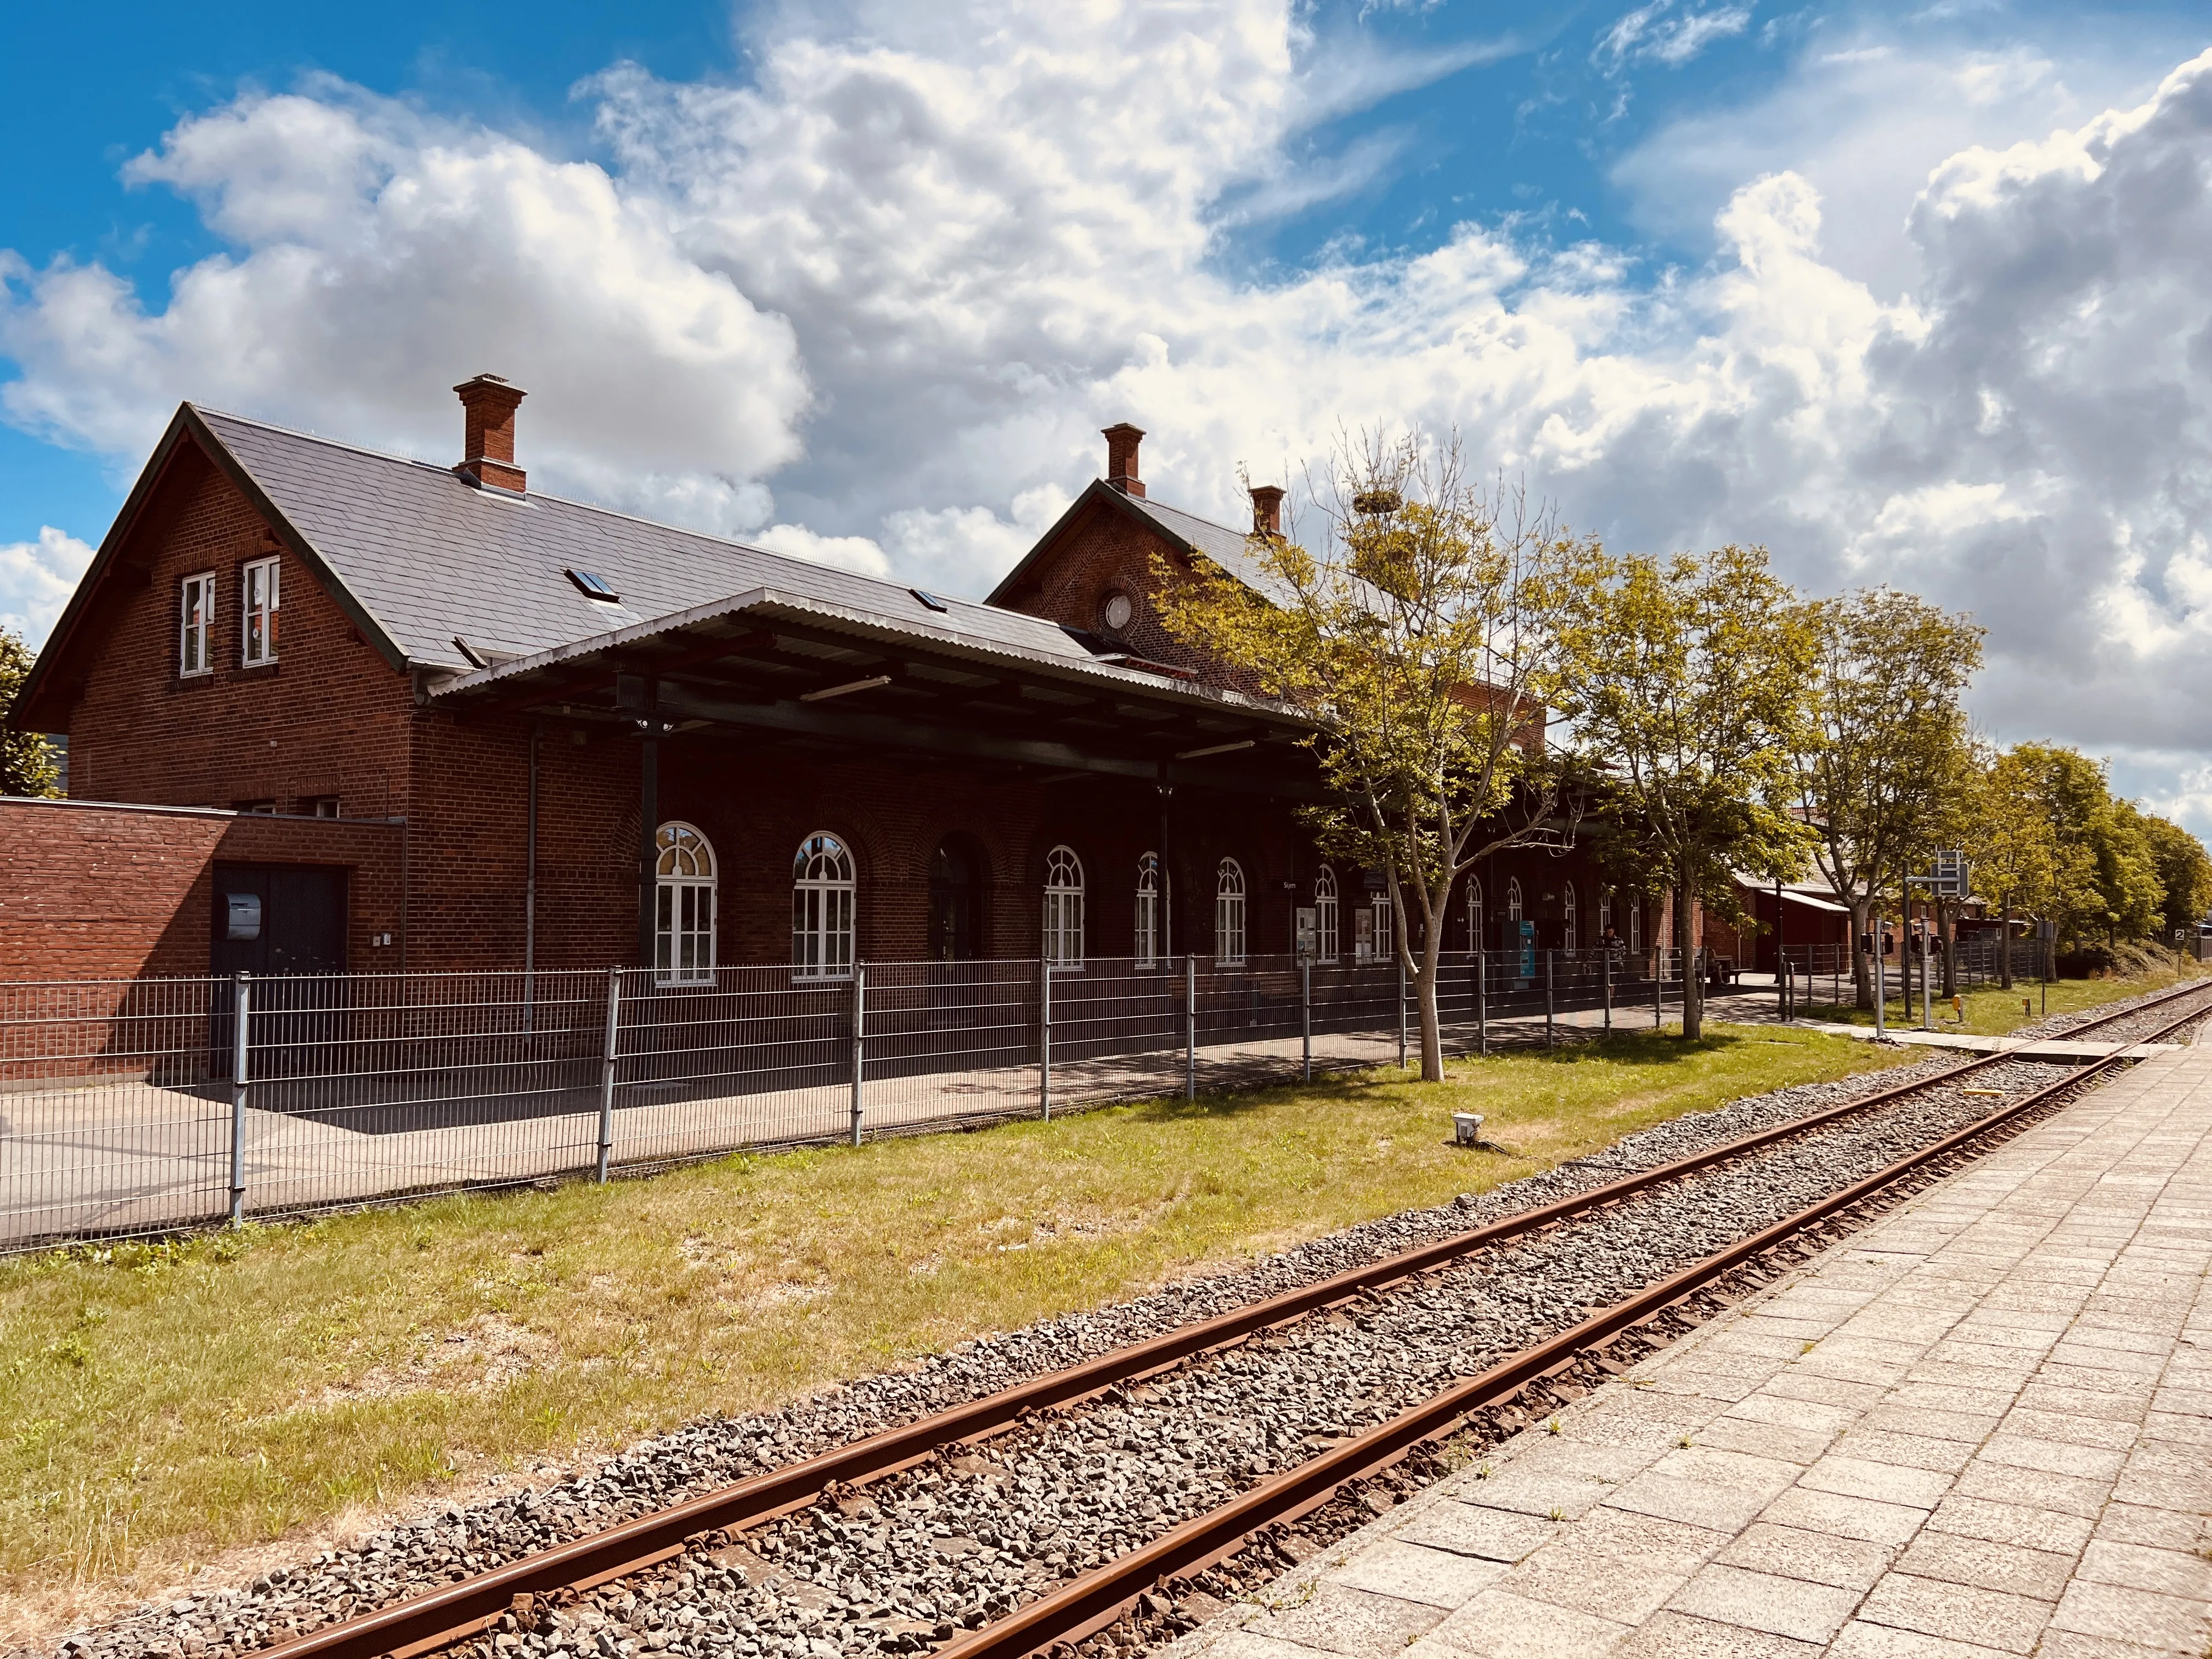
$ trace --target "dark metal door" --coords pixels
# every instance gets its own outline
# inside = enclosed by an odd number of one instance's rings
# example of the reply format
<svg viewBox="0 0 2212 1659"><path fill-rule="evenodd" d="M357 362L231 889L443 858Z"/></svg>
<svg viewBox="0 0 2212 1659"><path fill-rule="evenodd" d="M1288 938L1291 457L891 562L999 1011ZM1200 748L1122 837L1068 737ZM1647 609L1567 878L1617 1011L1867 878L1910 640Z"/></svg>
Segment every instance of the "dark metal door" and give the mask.
<svg viewBox="0 0 2212 1659"><path fill-rule="evenodd" d="M347 871L326 867L217 863L214 869L210 970L225 980L243 970L254 977L249 1076L306 1075L328 1070L328 1046L339 1040L344 986ZM211 1069L217 1078L230 1077L233 1039L230 987L216 987L210 1033Z"/></svg>

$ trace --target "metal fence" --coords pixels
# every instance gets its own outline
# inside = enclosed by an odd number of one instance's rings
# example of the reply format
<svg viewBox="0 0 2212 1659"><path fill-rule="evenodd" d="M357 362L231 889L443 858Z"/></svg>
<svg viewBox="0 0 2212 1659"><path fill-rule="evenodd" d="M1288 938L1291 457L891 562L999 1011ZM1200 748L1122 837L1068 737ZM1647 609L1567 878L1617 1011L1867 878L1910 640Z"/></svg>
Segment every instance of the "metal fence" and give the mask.
<svg viewBox="0 0 2212 1659"><path fill-rule="evenodd" d="M376 975L0 984L0 1251L562 1176L645 1168L728 1152L952 1127L1105 1102L1213 1091L1419 1057L1418 1012L1395 963L1194 957L1161 961L871 963L839 979L805 979L789 967L732 967L677 985L643 971ZM1562 1028L1658 1024L1680 1000L1680 961L1671 952L1530 951L1449 955L1439 979L1439 1009L1450 1052L1554 1041Z"/></svg>
<svg viewBox="0 0 2212 1659"><path fill-rule="evenodd" d="M2004 939L1989 933L1960 936L1954 944L1954 981L1961 992L2000 982L2002 953L2009 951L2013 980L2039 980L2047 969L2043 944L2033 939ZM1844 944L1785 946L1784 956L1797 986L1798 1001L1814 1005L1843 1006L1853 1001L1851 949ZM1905 975L1897 951L1893 950L1883 967L1887 991L1893 996L1899 994ZM1917 947L1913 947L1909 965L1917 997L1923 965ZM1933 976L1939 988L1943 981L1943 962L1940 947L1932 960Z"/></svg>

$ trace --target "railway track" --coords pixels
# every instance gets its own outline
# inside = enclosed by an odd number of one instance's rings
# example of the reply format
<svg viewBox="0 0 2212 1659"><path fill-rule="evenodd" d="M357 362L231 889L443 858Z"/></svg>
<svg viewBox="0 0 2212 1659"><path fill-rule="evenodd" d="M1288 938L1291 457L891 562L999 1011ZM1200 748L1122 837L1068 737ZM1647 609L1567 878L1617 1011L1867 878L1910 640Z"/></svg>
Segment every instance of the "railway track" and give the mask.
<svg viewBox="0 0 2212 1659"><path fill-rule="evenodd" d="M471 1644L490 1652L597 1652L617 1659L659 1646L739 1656L933 1651L943 1659L1013 1659L1086 1638L1142 1604L1158 1630L1160 1590L1267 1539L1441 1437L1572 1370L1620 1363L1692 1305L1887 1194L1936 1175L2091 1085L2124 1060L2051 1066L1995 1055L1947 1068L1273 1296L1094 1358L283 1641L233 1644L285 1659L394 1659ZM2063 1036L2154 1041L2212 1015L2212 986L2196 983L2072 1028ZM666 1610L650 1636L605 1609Z"/></svg>

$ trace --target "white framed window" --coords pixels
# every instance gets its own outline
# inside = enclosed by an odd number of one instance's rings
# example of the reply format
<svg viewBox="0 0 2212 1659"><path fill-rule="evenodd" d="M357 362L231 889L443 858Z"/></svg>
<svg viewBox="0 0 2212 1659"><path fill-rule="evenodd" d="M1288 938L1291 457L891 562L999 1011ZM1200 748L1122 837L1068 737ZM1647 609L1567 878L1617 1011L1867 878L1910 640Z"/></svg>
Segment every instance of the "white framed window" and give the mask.
<svg viewBox="0 0 2212 1659"><path fill-rule="evenodd" d="M1395 915L1390 898L1387 891L1375 896L1372 904L1372 948L1374 959L1378 961L1389 960L1395 957L1394 928Z"/></svg>
<svg viewBox="0 0 2212 1659"><path fill-rule="evenodd" d="M193 676L212 672L210 646L216 605L216 578L213 571L185 577L180 590L179 668L179 676Z"/></svg>
<svg viewBox="0 0 2212 1659"><path fill-rule="evenodd" d="M1246 888L1243 872L1235 859L1224 858L1218 866L1217 889L1215 956L1220 963L1240 965L1246 960Z"/></svg>
<svg viewBox="0 0 2212 1659"><path fill-rule="evenodd" d="M1630 950L1640 951L1642 945L1642 900L1638 898L1631 902L1628 908L1627 924L1627 941Z"/></svg>
<svg viewBox="0 0 2212 1659"><path fill-rule="evenodd" d="M1043 896L1042 953L1047 962L1058 966L1079 966L1084 958L1084 873L1079 857L1066 845L1057 845L1048 854Z"/></svg>
<svg viewBox="0 0 2212 1659"><path fill-rule="evenodd" d="M1577 948L1577 895L1571 882L1563 884L1561 899L1562 911L1561 948L1571 955Z"/></svg>
<svg viewBox="0 0 2212 1659"><path fill-rule="evenodd" d="M1156 853L1147 852L1139 858L1134 897L1134 959L1138 968L1155 967L1165 952L1160 929L1162 917L1159 860Z"/></svg>
<svg viewBox="0 0 2212 1659"><path fill-rule="evenodd" d="M663 985L712 981L715 957L716 861L710 844L698 830L684 822L662 823L657 833L655 971L657 982Z"/></svg>
<svg viewBox="0 0 2212 1659"><path fill-rule="evenodd" d="M803 840L794 858L793 908L793 963L800 979L849 979L854 959L856 882L853 860L848 845L835 834L817 831Z"/></svg>
<svg viewBox="0 0 2212 1659"><path fill-rule="evenodd" d="M1609 888L1600 889L1598 896L1595 941L1602 945L1613 929L1613 892Z"/></svg>
<svg viewBox="0 0 2212 1659"><path fill-rule="evenodd" d="M241 661L248 665L273 661L277 658L280 602L278 558L273 556L246 563L241 572Z"/></svg>
<svg viewBox="0 0 2212 1659"><path fill-rule="evenodd" d="M1316 920L1318 959L1324 963L1334 963L1338 958L1340 948L1340 900L1337 882L1332 866L1325 864L1318 867L1314 885Z"/></svg>
<svg viewBox="0 0 2212 1659"><path fill-rule="evenodd" d="M1468 879L1466 902L1468 949L1471 953L1482 948L1482 920L1483 894L1479 878L1470 873Z"/></svg>
<svg viewBox="0 0 2212 1659"><path fill-rule="evenodd" d="M1522 889L1517 878L1509 878L1506 896L1506 918L1509 922L1518 923L1523 919L1523 900Z"/></svg>

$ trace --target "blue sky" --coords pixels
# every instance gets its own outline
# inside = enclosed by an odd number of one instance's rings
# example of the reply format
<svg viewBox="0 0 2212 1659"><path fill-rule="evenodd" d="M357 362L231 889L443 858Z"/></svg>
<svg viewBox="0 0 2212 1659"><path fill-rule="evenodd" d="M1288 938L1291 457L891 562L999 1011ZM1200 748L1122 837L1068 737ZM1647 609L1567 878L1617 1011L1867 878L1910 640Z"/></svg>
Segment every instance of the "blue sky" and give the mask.
<svg viewBox="0 0 2212 1659"><path fill-rule="evenodd" d="M1480 457L1528 480L1574 522L1641 548L1761 539L1808 588L1889 580L1976 612L1992 630L1976 713L1995 737L2052 736L2112 756L2122 785L2212 829L2212 699L2197 697L2212 622L2212 301L2197 298L2211 246L2212 29L2200 7L1652 0L1642 5L1145 3L607 7L432 5L104 9L19 0L0 17L0 139L18 162L0 177L0 618L38 637L179 397L434 457L459 441L447 386L482 368L525 383L523 459L548 486L835 561L978 593L1099 466L1097 427L1123 417L1146 426L1154 493L1229 518L1239 467L1295 479L1345 423L1458 424Z"/></svg>

